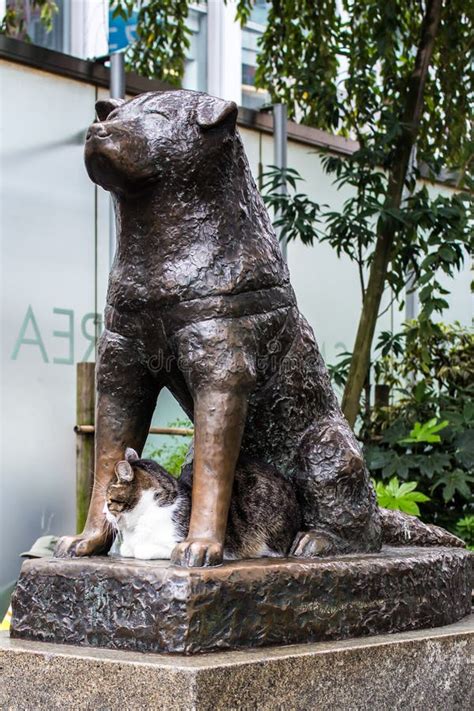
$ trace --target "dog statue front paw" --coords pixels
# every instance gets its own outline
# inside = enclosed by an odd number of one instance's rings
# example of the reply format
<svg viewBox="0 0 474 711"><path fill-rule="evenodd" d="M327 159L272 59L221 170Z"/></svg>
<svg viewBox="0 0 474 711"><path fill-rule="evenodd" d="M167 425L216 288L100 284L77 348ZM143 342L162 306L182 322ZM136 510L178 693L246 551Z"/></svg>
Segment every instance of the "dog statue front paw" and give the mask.
<svg viewBox="0 0 474 711"><path fill-rule="evenodd" d="M107 552L110 547L111 542L110 537L107 533L97 531L93 532L84 532L80 535L60 537L55 549L54 556L58 558L67 558L88 556L95 555L99 555Z"/></svg>
<svg viewBox="0 0 474 711"><path fill-rule="evenodd" d="M171 563L183 567L208 567L220 565L223 561L223 545L217 541L210 539L203 539L191 538L178 543L173 550L171 556Z"/></svg>

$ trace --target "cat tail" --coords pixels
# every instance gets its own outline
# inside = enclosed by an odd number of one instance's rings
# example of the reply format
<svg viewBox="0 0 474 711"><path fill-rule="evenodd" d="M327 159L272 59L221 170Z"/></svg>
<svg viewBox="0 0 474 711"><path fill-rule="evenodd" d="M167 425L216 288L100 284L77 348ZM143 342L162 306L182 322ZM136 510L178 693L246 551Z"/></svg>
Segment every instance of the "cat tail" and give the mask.
<svg viewBox="0 0 474 711"><path fill-rule="evenodd" d="M453 534L438 526L424 523L420 521L417 517L399 511L380 508L380 517L382 528L382 535L383 543L390 546L435 546L460 547L465 548L465 542Z"/></svg>

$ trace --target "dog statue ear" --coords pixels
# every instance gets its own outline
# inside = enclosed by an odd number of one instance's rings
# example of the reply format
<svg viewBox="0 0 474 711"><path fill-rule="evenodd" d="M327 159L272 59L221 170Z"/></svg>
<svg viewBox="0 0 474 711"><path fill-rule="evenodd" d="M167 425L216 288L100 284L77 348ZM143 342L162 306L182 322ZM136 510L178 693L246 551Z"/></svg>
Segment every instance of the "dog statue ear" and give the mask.
<svg viewBox="0 0 474 711"><path fill-rule="evenodd" d="M227 101L214 97L206 96L201 98L196 110L196 120L201 129L206 130L220 126L225 123L234 128L236 124L238 108L235 102L231 101Z"/></svg>
<svg viewBox="0 0 474 711"><path fill-rule="evenodd" d="M115 473L117 477L120 482L127 482L127 483L132 481L134 477L134 473L132 467L128 461L122 460L115 465Z"/></svg>
<svg viewBox="0 0 474 711"><path fill-rule="evenodd" d="M130 447L126 449L125 454L125 459L129 462L133 462L139 460L139 456L137 452L132 447L131 449Z"/></svg>
<svg viewBox="0 0 474 711"><path fill-rule="evenodd" d="M109 115L112 111L120 106L124 103L124 99L106 99L97 101L95 106L96 114L100 122L106 120Z"/></svg>

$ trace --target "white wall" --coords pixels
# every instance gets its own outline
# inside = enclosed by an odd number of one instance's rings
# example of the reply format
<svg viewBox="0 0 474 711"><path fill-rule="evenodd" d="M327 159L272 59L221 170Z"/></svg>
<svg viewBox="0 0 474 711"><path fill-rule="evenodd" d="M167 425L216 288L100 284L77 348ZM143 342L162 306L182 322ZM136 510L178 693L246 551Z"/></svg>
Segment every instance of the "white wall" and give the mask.
<svg viewBox="0 0 474 711"><path fill-rule="evenodd" d="M14 576L19 552L28 548L38 535L73 530L75 515L75 450L73 428L75 421L75 362L83 359L91 343L82 333L82 327L93 333L93 313L95 309L95 244L94 187L89 180L83 164L83 146L85 131L94 116L95 87L2 62L0 78L2 95L11 99L2 103L1 164L1 360L0 531L1 585Z"/></svg>

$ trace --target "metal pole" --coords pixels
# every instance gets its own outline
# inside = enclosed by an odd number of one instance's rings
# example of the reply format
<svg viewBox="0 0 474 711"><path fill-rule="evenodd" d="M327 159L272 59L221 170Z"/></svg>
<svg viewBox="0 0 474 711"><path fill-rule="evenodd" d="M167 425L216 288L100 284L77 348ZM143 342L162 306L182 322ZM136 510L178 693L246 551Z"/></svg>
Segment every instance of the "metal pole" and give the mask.
<svg viewBox="0 0 474 711"><path fill-rule="evenodd" d="M125 96L125 73L124 52L118 51L110 55L110 97L116 99L123 99Z"/></svg>
<svg viewBox="0 0 474 711"><path fill-rule="evenodd" d="M119 51L110 55L110 97L116 99L121 99L125 97L125 71L124 52ZM111 267L113 262L116 246L116 238L115 215L114 207L112 197L110 197L109 206L109 267Z"/></svg>
<svg viewBox="0 0 474 711"><path fill-rule="evenodd" d="M287 106L282 103L273 104L274 157L274 165L282 170L287 168ZM279 187L279 192L282 196L287 194L287 187L285 179ZM281 243L281 247L283 256L287 262L287 245L286 240ZM277 237L281 236L277 232Z"/></svg>

